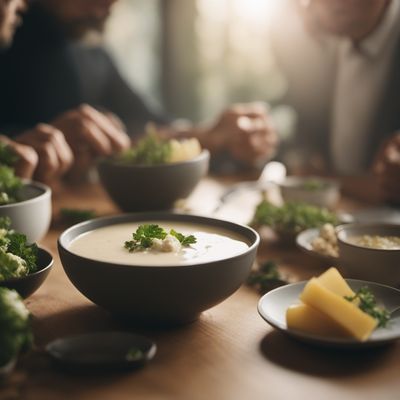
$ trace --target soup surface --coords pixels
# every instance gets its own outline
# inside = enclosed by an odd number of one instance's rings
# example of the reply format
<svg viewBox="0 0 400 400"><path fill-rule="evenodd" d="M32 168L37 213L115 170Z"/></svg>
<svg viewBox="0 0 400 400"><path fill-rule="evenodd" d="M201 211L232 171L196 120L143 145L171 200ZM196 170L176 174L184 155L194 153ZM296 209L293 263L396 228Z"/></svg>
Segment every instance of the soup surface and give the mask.
<svg viewBox="0 0 400 400"><path fill-rule="evenodd" d="M350 238L350 242L360 246L378 249L391 250L400 250L400 237L394 236L389 236L367 235L362 236Z"/></svg>
<svg viewBox="0 0 400 400"><path fill-rule="evenodd" d="M80 235L69 244L69 251L76 254L90 259L127 265L160 266L188 265L213 261L224 259L244 253L249 247L247 243L243 241L244 238L229 231L217 228L200 225L165 221L157 222L152 221L137 223L122 223L93 230ZM197 242L187 247L182 247L178 252L161 252L150 249L140 251L130 252L124 247L125 241L132 239L132 235L140 225L149 223L157 224L167 230L173 229L185 235L195 235Z"/></svg>

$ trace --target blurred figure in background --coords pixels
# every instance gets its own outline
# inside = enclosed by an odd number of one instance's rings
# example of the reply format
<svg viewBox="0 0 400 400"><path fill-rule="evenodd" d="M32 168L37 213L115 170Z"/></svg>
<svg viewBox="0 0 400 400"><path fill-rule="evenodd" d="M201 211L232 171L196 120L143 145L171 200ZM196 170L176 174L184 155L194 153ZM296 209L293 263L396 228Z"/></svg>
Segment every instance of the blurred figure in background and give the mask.
<svg viewBox="0 0 400 400"><path fill-rule="evenodd" d="M65 174L71 167L74 157L63 132L54 125L39 123L40 119L32 123L27 123L14 137L15 141L1 134L0 140L12 148L19 158L14 168L17 175L27 178L33 177L38 180L50 183ZM115 132L116 128L106 126L105 118L96 111L86 107L62 115L63 121L67 120L71 123L75 120L88 125L88 130L76 130L73 137L82 144L89 143L97 150L97 154L110 154L114 150L121 150L129 145L129 138L122 132ZM6 48L11 45L15 31L21 20L20 14L26 10L27 5L25 0L0 0L0 46ZM7 73L6 69L0 71L0 86L1 90L0 103L0 117L7 115L8 110L12 108L17 115L19 108L17 104L12 104L11 94L23 81L26 74L26 62L23 62L23 69L19 69L16 75ZM107 137L110 137L110 143L114 145L107 147ZM14 83L10 86L11 76ZM107 127L102 130L96 127ZM74 158L79 161L79 156ZM90 127L90 121L94 121ZM112 133L107 136L109 130ZM0 69L4 66L0 64Z"/></svg>
<svg viewBox="0 0 400 400"><path fill-rule="evenodd" d="M311 167L320 170L333 170L344 175L363 174L370 170L381 146L386 147L380 151L376 162L379 166L375 167L387 198L395 201L400 199L400 164L398 136L393 136L400 126L400 2L395 0L290 0L285 2L285 14L281 16L286 19L285 31L277 27L274 32L274 43L278 60L289 81L288 102L298 111L299 124L293 152Z"/></svg>
<svg viewBox="0 0 400 400"><path fill-rule="evenodd" d="M123 144L119 135L108 134L102 144L97 140L101 132L109 132L111 128L120 131L124 125L131 136L142 133L146 123L152 121L160 125L169 125L170 135L194 136L215 155L228 152L233 159L248 165L262 164L274 154L277 143L277 137L268 119L266 109L260 105L236 105L224 112L213 126L204 128L187 126L183 128L172 125L173 121L151 110L140 97L132 90L121 76L107 53L100 45L93 33L101 33L115 0L36 0L26 16L23 26L16 35L14 46L2 57L0 73L7 75L7 83L3 92L8 101L0 105L3 111L0 121L0 126L11 132L41 121L48 121L63 132L74 153L79 155L81 144L77 139L80 131L85 130L83 136L92 139L87 144L90 149L94 148L94 158L99 152L106 153L106 149L118 150ZM86 103L78 113L72 110ZM81 117L89 117L88 121L82 121Z"/></svg>

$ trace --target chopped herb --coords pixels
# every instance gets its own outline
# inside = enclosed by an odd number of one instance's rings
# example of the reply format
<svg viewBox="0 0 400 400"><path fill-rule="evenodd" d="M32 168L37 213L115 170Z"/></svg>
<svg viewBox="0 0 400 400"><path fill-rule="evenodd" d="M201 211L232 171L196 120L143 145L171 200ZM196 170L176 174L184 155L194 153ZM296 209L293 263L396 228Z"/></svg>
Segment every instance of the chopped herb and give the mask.
<svg viewBox="0 0 400 400"><path fill-rule="evenodd" d="M63 222L65 222L69 224L72 224L85 221L92 219L96 217L96 213L94 210L88 209L79 209L65 208L61 208L60 212Z"/></svg>
<svg viewBox="0 0 400 400"><path fill-rule="evenodd" d="M194 235L184 236L184 235L172 229L170 231L170 235L175 237L178 239L182 246L188 246L191 244L197 243L195 242L197 241Z"/></svg>
<svg viewBox="0 0 400 400"><path fill-rule="evenodd" d="M378 327L385 327L390 319L390 313L383 307L378 306L374 295L368 287L363 287L357 291L354 296L345 296L345 299L351 302L359 301L358 305L360 309L364 312L368 314L378 321Z"/></svg>
<svg viewBox="0 0 400 400"><path fill-rule="evenodd" d="M289 202L284 204L283 206L276 206L265 200L262 200L257 206L253 219L251 224L255 226L268 226L280 233L296 234L306 229L320 227L326 223L330 223L336 225L338 222L336 215L326 209L302 203Z"/></svg>
<svg viewBox="0 0 400 400"><path fill-rule="evenodd" d="M273 261L267 261L259 267L251 272L247 282L248 285L255 287L262 293L265 293L277 287L284 285L288 283L282 276L278 269L277 263Z"/></svg>
<svg viewBox="0 0 400 400"><path fill-rule="evenodd" d="M164 240L168 234L178 239L182 246L188 246L192 244L196 243L196 239L193 235L185 236L183 234L179 233L172 229L168 232L163 228L156 224L145 224L139 226L136 231L133 235L133 240L129 241L126 241L124 247L130 251L128 252L132 252L145 249L150 248L153 244L154 239Z"/></svg>

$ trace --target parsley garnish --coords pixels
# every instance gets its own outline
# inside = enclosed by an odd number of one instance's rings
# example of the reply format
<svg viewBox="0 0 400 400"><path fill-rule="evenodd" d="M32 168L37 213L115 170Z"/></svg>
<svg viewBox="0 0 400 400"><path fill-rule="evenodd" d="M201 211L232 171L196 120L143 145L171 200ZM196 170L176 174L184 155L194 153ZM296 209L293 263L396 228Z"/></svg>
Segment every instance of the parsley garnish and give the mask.
<svg viewBox="0 0 400 400"><path fill-rule="evenodd" d="M256 269L251 271L250 275L247 280L247 284L256 288L260 293L266 293L271 290L277 287L284 285L288 283L282 276L278 269L278 266L276 262L269 260L264 263Z"/></svg>
<svg viewBox="0 0 400 400"><path fill-rule="evenodd" d="M357 291L354 296L345 296L345 299L351 302L358 300L359 302L358 307L364 312L368 314L378 321L378 327L385 327L390 318L390 314L384 307L380 307L377 305L375 297L368 287L363 287Z"/></svg>
<svg viewBox="0 0 400 400"><path fill-rule="evenodd" d="M168 234L177 238L182 246L188 246L197 242L196 238L192 235L186 236L172 229L168 232L163 228L156 224L145 224L139 226L136 231L133 235L133 240L125 242L124 247L130 251L128 252L132 252L145 249L150 248L153 244L154 239L158 239L162 240L166 238Z"/></svg>

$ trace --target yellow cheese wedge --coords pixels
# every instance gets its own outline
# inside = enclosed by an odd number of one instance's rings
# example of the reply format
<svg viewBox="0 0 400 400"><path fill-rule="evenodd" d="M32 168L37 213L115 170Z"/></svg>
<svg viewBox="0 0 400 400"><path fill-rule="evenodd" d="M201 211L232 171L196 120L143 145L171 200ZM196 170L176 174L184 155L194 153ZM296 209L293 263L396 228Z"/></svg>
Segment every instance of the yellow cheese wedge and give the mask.
<svg viewBox="0 0 400 400"><path fill-rule="evenodd" d="M322 285L317 278L312 278L306 285L300 296L300 300L331 318L357 339L363 341L367 340L371 333L375 328L377 324L376 320L362 311L355 305L345 299L341 296L331 291Z"/></svg>
<svg viewBox="0 0 400 400"><path fill-rule="evenodd" d="M305 304L298 304L289 307L286 312L286 318L288 329L294 329L311 334L321 336L347 338L352 336L348 332L337 323L327 316L317 310L316 309Z"/></svg>
<svg viewBox="0 0 400 400"><path fill-rule="evenodd" d="M331 291L342 297L347 296L353 296L355 294L347 283L336 268L332 267L326 271L317 278L320 284Z"/></svg>

